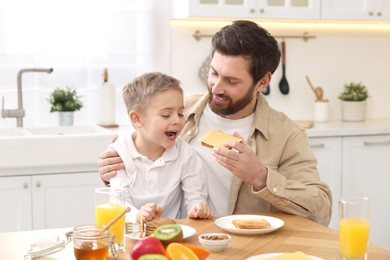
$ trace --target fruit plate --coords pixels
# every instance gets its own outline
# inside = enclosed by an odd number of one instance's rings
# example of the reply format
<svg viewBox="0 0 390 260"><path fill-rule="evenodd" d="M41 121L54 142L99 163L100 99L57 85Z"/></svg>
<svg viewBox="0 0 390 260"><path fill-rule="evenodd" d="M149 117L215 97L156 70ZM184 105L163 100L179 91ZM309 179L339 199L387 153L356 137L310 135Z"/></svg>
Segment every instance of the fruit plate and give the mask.
<svg viewBox="0 0 390 260"><path fill-rule="evenodd" d="M183 239L185 239L192 236L196 233L196 230L192 227L180 224L179 225L181 226L183 233ZM135 233L125 234L125 236L135 240L139 240L140 239L140 235L139 232L133 232Z"/></svg>
<svg viewBox="0 0 390 260"><path fill-rule="evenodd" d="M229 215L231 216L227 216L219 218L215 220L215 224L226 231L236 234L245 235L257 235L266 234L275 231L280 228L284 225L284 221L278 218L268 216L256 215ZM233 225L232 221L236 219L258 219L256 218L261 218L269 222L271 226L270 228L264 229L241 229L237 228Z"/></svg>
<svg viewBox="0 0 390 260"><path fill-rule="evenodd" d="M267 259L273 257L279 256L283 254L284 253L266 253L268 254L263 254L252 256L248 258L245 259L247 260L256 260ZM308 256L314 260L322 260L324 259L314 256L310 256L312 255Z"/></svg>

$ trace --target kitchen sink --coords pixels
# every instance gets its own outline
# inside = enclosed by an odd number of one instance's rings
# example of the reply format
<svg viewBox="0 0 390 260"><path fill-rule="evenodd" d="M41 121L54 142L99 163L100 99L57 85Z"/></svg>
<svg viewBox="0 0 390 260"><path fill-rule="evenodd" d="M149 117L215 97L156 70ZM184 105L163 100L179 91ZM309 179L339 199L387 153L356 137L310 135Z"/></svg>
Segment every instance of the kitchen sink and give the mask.
<svg viewBox="0 0 390 260"><path fill-rule="evenodd" d="M21 128L18 127L14 128L0 128L0 138L5 137L5 138L10 137L16 137L36 135L42 136L73 135L83 135L94 134L111 133L111 132L101 127L95 126L62 126L58 127L43 127Z"/></svg>
<svg viewBox="0 0 390 260"><path fill-rule="evenodd" d="M0 128L0 138L5 137L10 137L21 136L30 135L32 134L28 132L23 128Z"/></svg>
<svg viewBox="0 0 390 260"><path fill-rule="evenodd" d="M24 128L33 135L77 135L105 133L110 133L109 131L103 128L95 126L64 126L60 127L44 127L28 128Z"/></svg>
<svg viewBox="0 0 390 260"><path fill-rule="evenodd" d="M0 128L0 175L25 174L36 173L65 172L71 172L75 170L89 171L93 171L97 170L97 158L98 154L106 149L115 133L114 132L98 126L68 126L66 127L47 127L25 128Z"/></svg>

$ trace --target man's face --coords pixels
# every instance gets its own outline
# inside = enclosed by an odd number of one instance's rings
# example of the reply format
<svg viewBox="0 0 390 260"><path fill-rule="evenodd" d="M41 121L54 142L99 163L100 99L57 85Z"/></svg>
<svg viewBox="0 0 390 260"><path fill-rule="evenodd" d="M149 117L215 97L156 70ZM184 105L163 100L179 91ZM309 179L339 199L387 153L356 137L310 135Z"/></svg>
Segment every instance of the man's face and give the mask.
<svg viewBox="0 0 390 260"><path fill-rule="evenodd" d="M257 85L253 82L253 78L249 72L250 60L240 56L228 56L215 52L210 65L210 69L208 79L208 89L210 94L209 101L209 106L213 112L224 117L232 119L237 119L245 117L253 113L256 103L256 89Z"/></svg>

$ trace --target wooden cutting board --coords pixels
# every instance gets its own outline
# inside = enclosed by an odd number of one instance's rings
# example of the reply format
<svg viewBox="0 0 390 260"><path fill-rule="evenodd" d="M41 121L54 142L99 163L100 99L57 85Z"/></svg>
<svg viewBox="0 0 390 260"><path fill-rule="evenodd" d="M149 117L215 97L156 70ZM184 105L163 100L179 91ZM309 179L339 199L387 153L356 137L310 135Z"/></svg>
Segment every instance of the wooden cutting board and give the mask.
<svg viewBox="0 0 390 260"><path fill-rule="evenodd" d="M296 120L295 122L302 127L307 129L308 128L312 128L314 124L313 121L307 120Z"/></svg>

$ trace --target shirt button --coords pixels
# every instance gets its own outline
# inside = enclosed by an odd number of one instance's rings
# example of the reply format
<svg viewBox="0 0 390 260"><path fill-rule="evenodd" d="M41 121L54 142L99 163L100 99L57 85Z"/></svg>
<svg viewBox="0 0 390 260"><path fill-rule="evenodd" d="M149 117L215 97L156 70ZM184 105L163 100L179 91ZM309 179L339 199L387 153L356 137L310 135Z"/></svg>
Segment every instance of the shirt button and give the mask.
<svg viewBox="0 0 390 260"><path fill-rule="evenodd" d="M275 187L274 186L272 190L275 194L277 192L277 188Z"/></svg>

